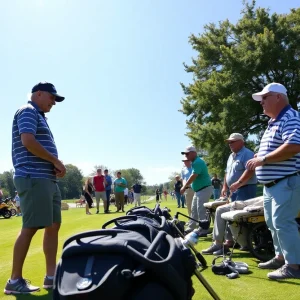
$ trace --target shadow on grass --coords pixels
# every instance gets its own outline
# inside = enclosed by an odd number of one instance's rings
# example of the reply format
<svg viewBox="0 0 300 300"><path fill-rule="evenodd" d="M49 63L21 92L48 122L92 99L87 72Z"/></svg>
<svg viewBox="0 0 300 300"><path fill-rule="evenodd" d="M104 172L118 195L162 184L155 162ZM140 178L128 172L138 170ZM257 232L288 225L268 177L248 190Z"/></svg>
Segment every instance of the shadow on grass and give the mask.
<svg viewBox="0 0 300 300"><path fill-rule="evenodd" d="M38 297L39 300L48 300L52 299L53 295L53 294L52 290L48 290L46 294L42 295L40 295L40 292L30 293L32 294L26 294L12 295L10 296L15 297L16 300L28 300L29 298L32 299L35 297Z"/></svg>

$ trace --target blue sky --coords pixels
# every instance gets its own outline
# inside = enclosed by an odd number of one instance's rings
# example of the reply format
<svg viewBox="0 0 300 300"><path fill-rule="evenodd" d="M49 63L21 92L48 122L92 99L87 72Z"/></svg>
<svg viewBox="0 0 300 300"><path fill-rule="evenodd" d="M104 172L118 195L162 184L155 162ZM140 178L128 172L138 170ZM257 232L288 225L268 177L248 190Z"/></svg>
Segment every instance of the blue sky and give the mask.
<svg viewBox="0 0 300 300"><path fill-rule="evenodd" d="M179 82L189 83L193 78L184 71L182 62L190 63L192 57L196 56L188 42L188 35L201 33L205 24L227 19L235 23L240 16L243 1L237 0L218 1L186 0L85 0L4 0L0 2L1 62L0 82L1 90L1 116L0 120L1 136L0 159L0 172L11 169L11 126L13 116L18 107L26 103L27 94L38 81L48 81L54 84L59 92L66 97L65 101L56 105L47 117L57 145L60 159L67 163L71 163L79 167L85 175L89 174L96 164L107 165L110 169L129 168L133 167L140 170L148 184L153 184L167 181L170 174L181 169L180 153L190 142L185 135L186 131L185 116L179 112L181 99L183 95ZM269 7L272 12L288 13L290 8L297 7L298 1L294 0L277 2L269 0L257 1L258 6Z"/></svg>

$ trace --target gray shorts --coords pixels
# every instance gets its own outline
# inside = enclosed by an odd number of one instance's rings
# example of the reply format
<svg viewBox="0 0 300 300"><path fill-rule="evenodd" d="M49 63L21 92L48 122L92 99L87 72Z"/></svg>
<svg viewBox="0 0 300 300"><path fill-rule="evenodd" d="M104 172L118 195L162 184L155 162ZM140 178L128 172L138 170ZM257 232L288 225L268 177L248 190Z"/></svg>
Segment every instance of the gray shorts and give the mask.
<svg viewBox="0 0 300 300"><path fill-rule="evenodd" d="M57 184L55 181L48 179L41 178L19 177L15 177L14 182L15 186L20 198L20 207L22 212L23 228L42 228L52 226L53 223L61 223L61 194Z"/></svg>

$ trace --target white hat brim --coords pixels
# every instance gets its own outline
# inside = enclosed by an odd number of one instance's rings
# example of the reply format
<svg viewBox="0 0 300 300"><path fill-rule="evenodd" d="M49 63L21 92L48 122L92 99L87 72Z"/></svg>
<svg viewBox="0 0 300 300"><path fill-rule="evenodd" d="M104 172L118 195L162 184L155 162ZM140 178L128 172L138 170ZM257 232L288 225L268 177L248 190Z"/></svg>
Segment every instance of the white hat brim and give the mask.
<svg viewBox="0 0 300 300"><path fill-rule="evenodd" d="M262 96L266 94L268 92L262 92L264 91L252 94L252 98L256 101L262 101Z"/></svg>

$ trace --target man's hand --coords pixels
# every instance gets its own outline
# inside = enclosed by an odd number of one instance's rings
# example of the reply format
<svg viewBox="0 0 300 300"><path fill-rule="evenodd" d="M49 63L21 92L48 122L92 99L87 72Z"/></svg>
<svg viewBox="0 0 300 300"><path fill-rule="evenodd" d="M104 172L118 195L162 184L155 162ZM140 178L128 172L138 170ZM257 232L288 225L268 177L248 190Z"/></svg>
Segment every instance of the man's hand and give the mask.
<svg viewBox="0 0 300 300"><path fill-rule="evenodd" d="M58 161L54 163L54 169L56 176L60 178L64 177L66 173L66 169L62 162L60 160L56 160Z"/></svg>
<svg viewBox="0 0 300 300"><path fill-rule="evenodd" d="M227 187L223 186L223 187L221 191L221 196L226 197L227 197L227 190L228 192Z"/></svg>
<svg viewBox="0 0 300 300"><path fill-rule="evenodd" d="M184 194L184 193L186 189L187 188L183 187L180 189L180 194Z"/></svg>
<svg viewBox="0 0 300 300"><path fill-rule="evenodd" d="M253 158L247 161L246 165L246 169L251 170L255 170L256 167L264 165L263 158L261 157L256 157L254 158Z"/></svg>
<svg viewBox="0 0 300 300"><path fill-rule="evenodd" d="M230 187L231 188L229 188L231 193L235 192L236 190L242 186L241 183L240 183L237 181L233 183Z"/></svg>

